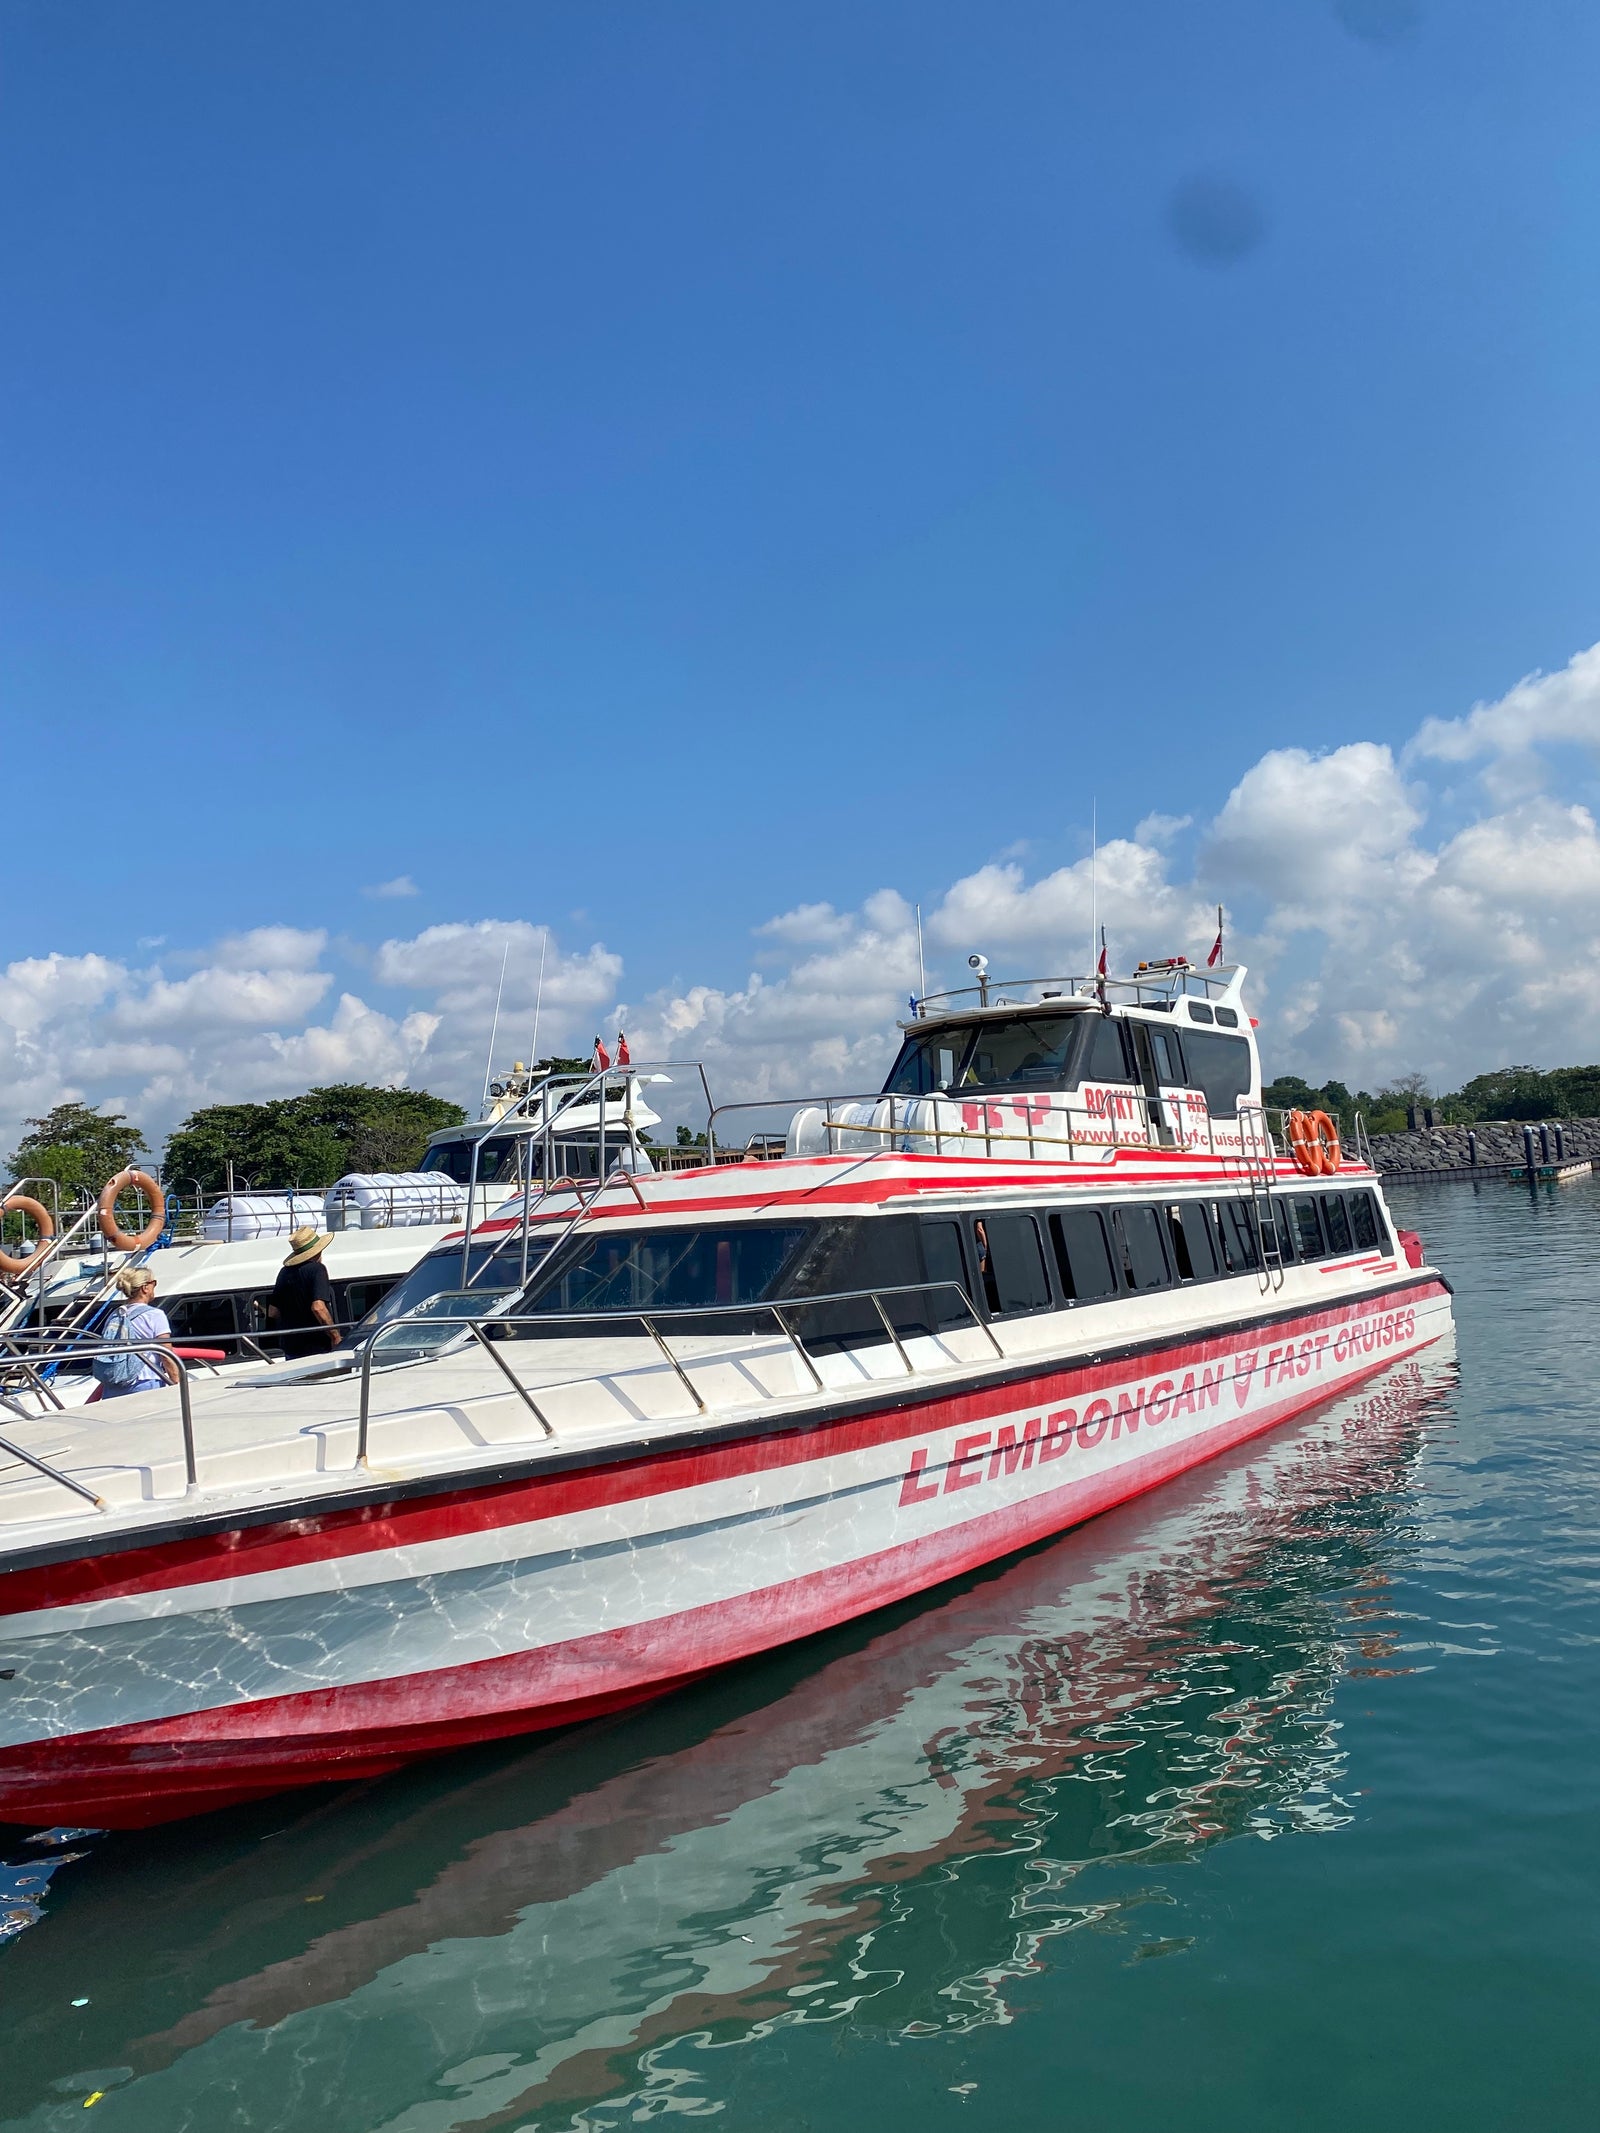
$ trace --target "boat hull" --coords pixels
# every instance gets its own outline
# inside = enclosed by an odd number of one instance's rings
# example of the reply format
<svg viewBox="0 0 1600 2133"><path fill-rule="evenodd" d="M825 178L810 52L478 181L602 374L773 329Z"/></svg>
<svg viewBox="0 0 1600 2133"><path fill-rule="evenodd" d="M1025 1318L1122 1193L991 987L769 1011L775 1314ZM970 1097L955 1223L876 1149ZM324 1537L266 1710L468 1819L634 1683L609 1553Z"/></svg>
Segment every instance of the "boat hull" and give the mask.
<svg viewBox="0 0 1600 2133"><path fill-rule="evenodd" d="M1015 1362L1005 1375L816 1415L474 1487L460 1477L430 1493L219 1532L180 1533L149 1547L15 1570L0 1579L0 1821L142 1827L297 1786L381 1774L420 1754L579 1721L665 1692L697 1676L916 1594L1099 1514L1343 1391L1450 1330L1448 1290L1426 1272L1364 1297L1096 1357Z"/></svg>

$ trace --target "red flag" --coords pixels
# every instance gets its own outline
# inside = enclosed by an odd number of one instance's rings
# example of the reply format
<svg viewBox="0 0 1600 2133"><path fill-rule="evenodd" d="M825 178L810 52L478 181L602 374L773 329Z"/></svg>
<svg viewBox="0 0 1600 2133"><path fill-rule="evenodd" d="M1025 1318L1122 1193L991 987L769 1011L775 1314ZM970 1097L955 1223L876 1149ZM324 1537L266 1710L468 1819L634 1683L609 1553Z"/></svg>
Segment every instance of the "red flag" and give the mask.
<svg viewBox="0 0 1600 2133"><path fill-rule="evenodd" d="M1102 933L1102 945L1097 967L1097 975L1103 979L1107 974L1107 951L1104 940L1104 936Z"/></svg>
<svg viewBox="0 0 1600 2133"><path fill-rule="evenodd" d="M611 1065L611 1059L598 1034L594 1041L594 1056L593 1063L596 1069L601 1070L609 1069Z"/></svg>
<svg viewBox="0 0 1600 2133"><path fill-rule="evenodd" d="M1218 906L1218 929L1216 938L1207 959L1207 967L1213 967L1221 961L1223 950L1223 916L1222 907Z"/></svg>
<svg viewBox="0 0 1600 2133"><path fill-rule="evenodd" d="M625 1034L619 1031L617 1040L616 1063L619 1067L625 1067L630 1065L630 1054Z"/></svg>

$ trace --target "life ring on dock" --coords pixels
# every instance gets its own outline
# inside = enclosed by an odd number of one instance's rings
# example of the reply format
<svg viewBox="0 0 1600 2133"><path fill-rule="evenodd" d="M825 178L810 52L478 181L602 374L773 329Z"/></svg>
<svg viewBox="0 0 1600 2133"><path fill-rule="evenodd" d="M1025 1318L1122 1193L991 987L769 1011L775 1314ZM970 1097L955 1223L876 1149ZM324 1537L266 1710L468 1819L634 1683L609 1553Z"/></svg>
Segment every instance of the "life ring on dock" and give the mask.
<svg viewBox="0 0 1600 2133"><path fill-rule="evenodd" d="M1313 1176L1335 1173L1341 1166L1341 1150L1337 1126L1325 1111L1307 1112L1296 1110L1287 1114L1286 1129L1291 1154L1304 1174Z"/></svg>
<svg viewBox="0 0 1600 2133"><path fill-rule="evenodd" d="M49 1210L37 1200L25 1195L13 1194L0 1201L0 1215L14 1211L30 1215L40 1230L39 1242L30 1256L18 1258L0 1249L0 1272L14 1276L26 1274L44 1257L55 1234L55 1221Z"/></svg>
<svg viewBox="0 0 1600 2133"><path fill-rule="evenodd" d="M129 1252L144 1250L154 1245L161 1235L165 1226L166 1204L162 1188L144 1172L129 1168L112 1178L100 1194L98 1204L98 1222L101 1233L114 1249ZM117 1225L115 1211L116 1200L121 1191L130 1187L136 1190L152 1210L151 1219L137 1235L126 1234Z"/></svg>

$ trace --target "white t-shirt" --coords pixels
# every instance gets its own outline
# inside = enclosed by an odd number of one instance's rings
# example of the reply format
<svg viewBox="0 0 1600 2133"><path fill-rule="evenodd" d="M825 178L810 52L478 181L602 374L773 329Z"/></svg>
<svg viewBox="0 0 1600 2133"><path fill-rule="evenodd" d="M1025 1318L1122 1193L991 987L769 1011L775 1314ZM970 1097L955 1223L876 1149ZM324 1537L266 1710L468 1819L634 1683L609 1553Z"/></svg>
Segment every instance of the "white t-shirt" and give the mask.
<svg viewBox="0 0 1600 2133"><path fill-rule="evenodd" d="M106 1338L124 1338L131 1341L171 1341L170 1323L164 1312L154 1305L127 1305L112 1315L106 1331ZM139 1355L140 1373L129 1385L105 1388L104 1396L120 1393L130 1393L164 1385L168 1382L153 1353L146 1351Z"/></svg>

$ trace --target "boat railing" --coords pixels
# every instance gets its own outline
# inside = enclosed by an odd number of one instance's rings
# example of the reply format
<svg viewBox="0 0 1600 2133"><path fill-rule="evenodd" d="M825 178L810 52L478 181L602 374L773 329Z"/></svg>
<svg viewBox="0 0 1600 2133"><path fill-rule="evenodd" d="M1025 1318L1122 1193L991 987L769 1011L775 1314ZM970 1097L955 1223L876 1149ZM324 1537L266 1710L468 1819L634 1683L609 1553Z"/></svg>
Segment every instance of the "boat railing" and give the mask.
<svg viewBox="0 0 1600 2133"><path fill-rule="evenodd" d="M742 1100L719 1106L712 1112L708 1138L719 1162L726 1159L714 1146L717 1123L739 1114L787 1112L790 1125L804 1110L820 1111L826 1155L859 1151L862 1136L884 1153L906 1152L897 1143L920 1152L944 1154L1025 1154L1030 1159L1101 1162L1115 1149L1146 1149L1228 1156L1239 1151L1217 1141L1217 1120L1205 1115L1203 1135L1195 1118L1182 1117L1180 1132L1150 1112L1167 1109L1167 1101L1130 1084L1140 1115L1119 1120L1113 1112L1086 1129L1074 1122L1083 1115L1066 1106L1037 1113L1033 1098L1075 1095L1074 1090L937 1090L915 1095L869 1092ZM941 1112L957 1106L982 1114L976 1123L957 1126L945 1123ZM835 1115L846 1108L872 1107L868 1119ZM733 1160L751 1160L748 1148ZM751 1137L776 1142L777 1134ZM876 1115L887 1105L887 1117Z"/></svg>
<svg viewBox="0 0 1600 2133"><path fill-rule="evenodd" d="M642 1310L539 1312L519 1317L433 1314L399 1317L376 1329L363 1354L360 1381L356 1466L367 1467L371 1412L371 1383L375 1358L389 1336L415 1335L420 1328L459 1331L471 1337L495 1363L538 1423L545 1439L557 1436L554 1425L502 1353L505 1347L549 1335L554 1328L575 1326L615 1333L627 1326L640 1326L701 1416L711 1416L713 1408L662 1331L674 1321L692 1321L697 1331L709 1320L737 1321L743 1331L752 1319L768 1318L787 1343L819 1394L826 1389L823 1377L793 1320L819 1308L871 1304L906 1374L916 1376L919 1367L905 1345L917 1332L896 1327L888 1305L898 1298L953 1295L972 1327L984 1334L997 1360L1005 1360L1005 1349L961 1282L947 1280L737 1304L663 1307ZM952 1329L937 1325L931 1308L927 1314L933 1334ZM405 1357L397 1367L429 1358Z"/></svg>
<svg viewBox="0 0 1600 2133"><path fill-rule="evenodd" d="M92 1364L97 1357L139 1355L159 1370L164 1360L176 1369L185 1467L185 1495L193 1493L199 1484L189 1358L163 1342L80 1340L74 1342L73 1355ZM29 1336L12 1334L5 1341L4 1364L7 1371L23 1379L40 1400L41 1410L68 1411L50 1384L42 1366L51 1357L28 1353ZM0 1436L0 1452L12 1457L103 1511L109 1508L97 1492L7 1436Z"/></svg>
<svg viewBox="0 0 1600 2133"><path fill-rule="evenodd" d="M1189 993L1204 1000L1227 996L1243 973L1236 964L1208 970L1176 959L1170 963L1142 968L1127 976L1069 975L995 979L982 970L974 984L911 999L914 1019L978 1009L1035 1007L1051 1000L1092 1000L1100 1004L1113 998L1123 1006L1165 1005Z"/></svg>

